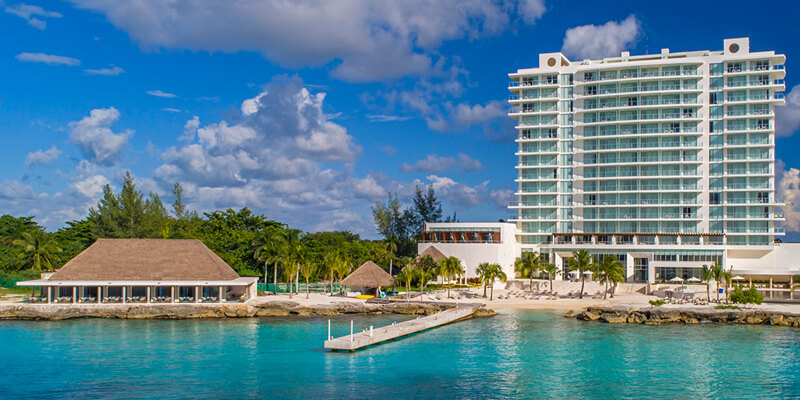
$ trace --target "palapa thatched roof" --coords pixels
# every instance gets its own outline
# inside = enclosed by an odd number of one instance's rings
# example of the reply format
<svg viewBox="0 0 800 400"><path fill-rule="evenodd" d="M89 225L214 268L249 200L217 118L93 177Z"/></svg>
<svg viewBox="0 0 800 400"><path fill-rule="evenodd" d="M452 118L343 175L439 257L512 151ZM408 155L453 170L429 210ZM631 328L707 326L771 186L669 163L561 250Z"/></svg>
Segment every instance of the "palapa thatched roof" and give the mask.
<svg viewBox="0 0 800 400"><path fill-rule="evenodd" d="M50 281L134 281L198 281L202 280L215 281L233 280L239 278L238 274L224 261L199 240L167 239L99 239L90 246L68 262L50 277Z"/></svg>
<svg viewBox="0 0 800 400"><path fill-rule="evenodd" d="M447 256L434 246L429 246L431 247L426 248L423 252L418 255L418 259L423 257L426 255L430 255L433 259L436 263L437 262L443 259L447 258Z"/></svg>
<svg viewBox="0 0 800 400"><path fill-rule="evenodd" d="M354 287L375 288L382 286L388 286L394 283L392 276L372 261L367 261L341 281L344 286Z"/></svg>

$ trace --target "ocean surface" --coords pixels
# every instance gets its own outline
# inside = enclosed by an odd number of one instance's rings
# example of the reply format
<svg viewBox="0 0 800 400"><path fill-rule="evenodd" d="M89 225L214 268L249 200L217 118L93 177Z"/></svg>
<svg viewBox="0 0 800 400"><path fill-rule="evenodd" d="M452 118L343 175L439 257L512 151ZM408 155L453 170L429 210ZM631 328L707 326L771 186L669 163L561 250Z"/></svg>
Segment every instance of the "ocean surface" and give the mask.
<svg viewBox="0 0 800 400"><path fill-rule="evenodd" d="M322 351L328 318L280 318L213 320L79 320L50 322L0 321L0 399L152 398L157 399L188 398L238 399L243 398L366 399L602 398L800 398L800 328L704 325L655 327L581 322L551 312L517 311L500 313L496 317L468 320L353 353L334 353ZM385 316L332 317L333 336L347 335L351 318L357 330L403 320L409 317Z"/></svg>

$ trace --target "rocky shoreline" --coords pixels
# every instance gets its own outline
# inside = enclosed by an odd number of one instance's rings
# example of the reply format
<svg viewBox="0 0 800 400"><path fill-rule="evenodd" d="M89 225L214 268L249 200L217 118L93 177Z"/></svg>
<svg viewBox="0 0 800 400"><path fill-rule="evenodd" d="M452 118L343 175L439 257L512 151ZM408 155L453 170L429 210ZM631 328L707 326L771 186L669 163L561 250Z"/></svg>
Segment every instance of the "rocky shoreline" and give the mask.
<svg viewBox="0 0 800 400"><path fill-rule="evenodd" d="M790 327L800 327L800 314L785 312L757 310L705 309L677 308L663 308L659 307L647 308L617 307L590 307L579 313L571 312L567 313L566 317L573 317L585 321L596 321L616 324L621 323L650 325L675 324L696 324L703 323L761 325L783 326Z"/></svg>
<svg viewBox="0 0 800 400"><path fill-rule="evenodd" d="M246 304L179 304L173 305L145 304L83 305L58 305L14 304L0 305L0 320L61 320L82 318L133 319L181 319L226 318L277 317L298 316L328 316L348 314L388 314L429 315L453 307L449 304L409 303L404 302L381 304L346 302L337 302L308 306L292 301L272 301L262 302L254 301ZM478 317L494 315L494 311L482 307L475 313Z"/></svg>

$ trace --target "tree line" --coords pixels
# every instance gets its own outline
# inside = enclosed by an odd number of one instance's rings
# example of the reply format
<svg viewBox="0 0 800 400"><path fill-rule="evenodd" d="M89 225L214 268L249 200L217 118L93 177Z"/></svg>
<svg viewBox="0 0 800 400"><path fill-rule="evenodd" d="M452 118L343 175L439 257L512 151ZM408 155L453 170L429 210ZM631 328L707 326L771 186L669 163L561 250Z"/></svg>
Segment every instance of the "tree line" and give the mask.
<svg viewBox="0 0 800 400"><path fill-rule="evenodd" d="M218 210L201 214L189 209L184 201L184 190L177 182L172 189L173 203L167 206L156 193L145 194L137 188L129 172L124 178L121 190L116 194L109 185L104 186L102 197L84 219L67 222L65 226L54 232L47 232L32 216L16 217L8 215L0 216L0 270L4 275L21 274L31 278L40 272L58 268L89 246L98 238L154 238L199 239L242 276L262 276L266 282L285 282L290 284L290 292L297 292L298 282L324 282L326 291L334 291L334 283L339 282L358 266L369 260L376 262L392 274L416 263L416 242L425 221L437 222L442 220L442 208L431 186L424 192L418 187L411 207L403 209L395 194L385 203L377 202L373 209L376 227L384 240L366 240L349 231L305 232L252 212L249 208ZM431 268L418 268L439 277Z"/></svg>

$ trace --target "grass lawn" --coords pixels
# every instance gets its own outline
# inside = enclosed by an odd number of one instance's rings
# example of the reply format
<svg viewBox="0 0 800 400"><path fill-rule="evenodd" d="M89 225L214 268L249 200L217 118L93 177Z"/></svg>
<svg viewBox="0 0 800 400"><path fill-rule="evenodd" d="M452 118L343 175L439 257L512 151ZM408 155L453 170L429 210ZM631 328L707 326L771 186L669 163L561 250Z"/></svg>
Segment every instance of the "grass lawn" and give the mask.
<svg viewBox="0 0 800 400"><path fill-rule="evenodd" d="M30 288L4 288L0 287L0 299L4 299L5 298L9 295L30 295L31 291Z"/></svg>

